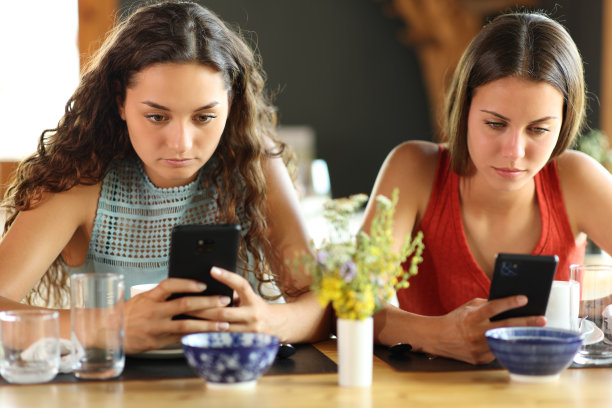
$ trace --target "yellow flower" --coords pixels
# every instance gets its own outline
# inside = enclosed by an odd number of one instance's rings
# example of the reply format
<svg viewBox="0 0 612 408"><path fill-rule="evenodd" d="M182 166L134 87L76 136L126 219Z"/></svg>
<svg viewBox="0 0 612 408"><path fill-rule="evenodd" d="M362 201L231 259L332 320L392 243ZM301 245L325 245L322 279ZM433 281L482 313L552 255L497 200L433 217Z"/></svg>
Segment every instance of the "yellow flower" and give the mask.
<svg viewBox="0 0 612 408"><path fill-rule="evenodd" d="M325 204L324 216L332 227L332 234L317 248L311 242L312 250L318 254L315 258L309 253L293 262L300 266L311 272L313 280L311 287L321 304L325 306L331 303L338 317L346 319L364 319L372 315L378 306L391 299L397 289L408 287L408 279L417 272L418 264L422 261L423 235L420 231L413 237L407 236L399 254L392 251L393 243L393 217L399 194L397 188L390 199L380 196L376 197L376 210L370 226L370 234L360 231L355 237L349 233L349 216L361 207L368 197L364 195L357 195L346 198L332 200ZM411 257L407 271L400 264Z"/></svg>
<svg viewBox="0 0 612 408"><path fill-rule="evenodd" d="M320 303L325 306L331 301L338 299L342 296L342 280L336 276L324 276L321 282L321 286L319 290L318 298Z"/></svg>

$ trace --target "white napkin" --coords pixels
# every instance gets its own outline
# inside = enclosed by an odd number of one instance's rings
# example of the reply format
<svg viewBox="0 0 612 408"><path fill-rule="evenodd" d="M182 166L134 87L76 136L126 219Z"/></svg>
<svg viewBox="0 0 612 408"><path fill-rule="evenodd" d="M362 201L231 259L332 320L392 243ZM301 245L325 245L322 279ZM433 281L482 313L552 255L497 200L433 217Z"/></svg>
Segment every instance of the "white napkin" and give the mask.
<svg viewBox="0 0 612 408"><path fill-rule="evenodd" d="M80 344L71 342L70 340L64 339L59 339L60 353L60 362L59 371L62 373L69 373L73 371L75 362L84 355L84 350ZM34 343L24 351L22 352L21 357L24 360L35 360L47 358L48 355L52 354L51 348L55 346L57 339L53 338L43 338Z"/></svg>

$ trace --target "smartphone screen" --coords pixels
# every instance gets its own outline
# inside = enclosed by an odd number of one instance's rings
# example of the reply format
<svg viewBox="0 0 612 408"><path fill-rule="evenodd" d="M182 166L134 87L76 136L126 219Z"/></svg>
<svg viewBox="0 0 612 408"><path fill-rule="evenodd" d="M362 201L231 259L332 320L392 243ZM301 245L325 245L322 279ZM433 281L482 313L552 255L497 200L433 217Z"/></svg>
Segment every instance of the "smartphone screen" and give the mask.
<svg viewBox="0 0 612 408"><path fill-rule="evenodd" d="M555 255L531 255L499 253L496 258L495 265L489 293L489 300L522 294L527 296L529 302L524 306L503 312L490 319L493 321L513 317L534 316L545 315L548 300L559 258Z"/></svg>
<svg viewBox="0 0 612 408"><path fill-rule="evenodd" d="M168 277L192 279L205 283L207 287L202 293L188 293L174 294L169 299L173 299L182 296L197 296L220 295L227 296L231 299L230 306L232 305L232 289L211 277L210 270L214 265L235 273L237 260L241 226L234 224L186 224L176 226L172 229L169 262Z"/></svg>

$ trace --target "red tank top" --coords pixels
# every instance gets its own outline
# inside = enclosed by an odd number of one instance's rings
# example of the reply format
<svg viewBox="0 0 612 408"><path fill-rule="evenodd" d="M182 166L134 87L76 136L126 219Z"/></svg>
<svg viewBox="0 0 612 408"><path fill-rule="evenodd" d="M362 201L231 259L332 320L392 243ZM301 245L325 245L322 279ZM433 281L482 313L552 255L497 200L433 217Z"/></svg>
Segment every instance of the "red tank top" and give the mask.
<svg viewBox="0 0 612 408"><path fill-rule="evenodd" d="M433 188L425 214L419 227L423 231L425 248L417 276L410 277L408 288L399 290L397 295L401 309L420 314L433 316L446 314L472 299L478 297L488 299L490 279L477 264L469 248L463 229L459 192L459 176L451 170L449 152L441 146L439 161ZM569 280L569 264L583 262L585 245L577 245L569 223L558 178L556 163L553 159L535 176L536 191L542 221L541 236L531 254L556 254L560 258L555 279Z"/></svg>

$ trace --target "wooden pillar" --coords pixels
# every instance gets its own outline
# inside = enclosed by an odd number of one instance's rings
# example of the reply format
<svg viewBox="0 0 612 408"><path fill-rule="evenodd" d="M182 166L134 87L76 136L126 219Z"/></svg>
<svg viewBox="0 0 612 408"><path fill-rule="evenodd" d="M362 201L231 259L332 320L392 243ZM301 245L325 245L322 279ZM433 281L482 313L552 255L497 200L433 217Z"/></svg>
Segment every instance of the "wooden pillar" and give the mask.
<svg viewBox="0 0 612 408"><path fill-rule="evenodd" d="M78 41L80 53L80 62L82 67L89 57L96 51L103 40L107 32L112 28L119 5L119 0L78 0L79 29L78 36Z"/></svg>
<svg viewBox="0 0 612 408"><path fill-rule="evenodd" d="M14 177L14 173L17 167L18 163L19 162L9 161L7 162L0 162L0 200L4 196L4 192L13 179Z"/></svg>
<svg viewBox="0 0 612 408"><path fill-rule="evenodd" d="M601 103L600 110L600 128L607 136L612 146L612 0L602 0L602 42L601 65L601 90L600 99Z"/></svg>
<svg viewBox="0 0 612 408"><path fill-rule="evenodd" d="M454 70L464 50L473 37L479 32L485 20L485 16L497 13L503 10L520 5L530 7L534 6L537 0L492 0L488 1L478 0L383 0L392 6L390 12L402 18L406 23L403 39L406 43L414 47L418 56L430 105L430 111L434 132L439 133L445 93Z"/></svg>

